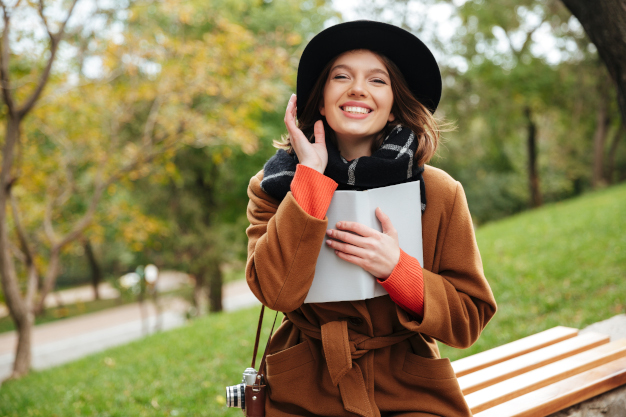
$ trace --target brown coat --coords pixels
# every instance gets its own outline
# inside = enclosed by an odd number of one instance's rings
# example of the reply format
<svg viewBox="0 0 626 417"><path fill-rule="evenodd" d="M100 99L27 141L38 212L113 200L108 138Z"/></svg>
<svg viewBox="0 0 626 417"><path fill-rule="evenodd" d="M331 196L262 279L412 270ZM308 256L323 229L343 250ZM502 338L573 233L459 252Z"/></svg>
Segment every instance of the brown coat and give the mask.
<svg viewBox="0 0 626 417"><path fill-rule="evenodd" d="M426 186L427 208L422 218L423 236L424 318L418 321L395 304L388 295L361 301L303 304L314 275L315 265L327 228L327 219L320 220L304 212L289 192L281 203L261 190L262 171L251 179L248 190L248 218L251 224L247 230L249 240L246 276L249 286L258 299L270 308L287 314L272 338L267 359L267 375L269 390L266 412L267 417L302 416L352 416L375 417L398 416L471 416L448 359L441 359L435 339L453 347L466 348L473 344L496 311L496 303L484 274L463 187L442 170L426 165L423 175Z"/></svg>

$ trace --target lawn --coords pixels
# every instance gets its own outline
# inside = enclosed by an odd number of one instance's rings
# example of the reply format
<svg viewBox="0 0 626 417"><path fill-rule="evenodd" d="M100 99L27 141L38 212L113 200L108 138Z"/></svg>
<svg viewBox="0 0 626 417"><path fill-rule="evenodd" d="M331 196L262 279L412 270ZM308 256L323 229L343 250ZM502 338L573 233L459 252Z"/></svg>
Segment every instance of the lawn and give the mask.
<svg viewBox="0 0 626 417"><path fill-rule="evenodd" d="M581 327L626 311L626 184L551 205L481 227L476 233L487 276L499 306L498 312L477 343L468 350L457 350L442 346L442 355L455 359L558 325ZM240 381L242 371L249 365L258 312L255 308L227 314L217 314L197 320L182 328L160 334L53 369L34 373L18 381L7 382L0 389L0 417L53 416L241 416L241 410L227 410L224 404L224 387Z"/></svg>

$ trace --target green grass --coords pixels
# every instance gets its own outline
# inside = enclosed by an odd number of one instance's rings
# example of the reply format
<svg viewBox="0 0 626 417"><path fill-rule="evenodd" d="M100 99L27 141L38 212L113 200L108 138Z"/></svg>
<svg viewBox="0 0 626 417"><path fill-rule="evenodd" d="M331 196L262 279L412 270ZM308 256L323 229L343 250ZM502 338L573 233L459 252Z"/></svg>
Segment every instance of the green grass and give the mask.
<svg viewBox="0 0 626 417"><path fill-rule="evenodd" d="M216 314L193 321L188 325L171 331L150 336L142 340L96 354L57 368L32 373L21 380L5 382L0 388L0 417L25 417L34 416L57 417L90 416L107 417L162 416L242 416L241 410L227 409L224 405L225 386L240 383L242 372L250 363L259 309L255 308L227 314ZM265 341L268 335L270 315L266 313Z"/></svg>
<svg viewBox="0 0 626 417"><path fill-rule="evenodd" d="M498 312L477 343L466 351L441 346L442 355L455 359L502 344L557 325L581 327L626 311L626 184L549 206L481 227L476 233L487 276L499 306ZM197 320L182 328L161 334L53 369L34 373L18 381L6 382L0 389L0 417L57 416L241 416L241 410L227 410L224 405L224 386L240 382L241 372L249 365L258 312L255 308L228 314L218 314Z"/></svg>

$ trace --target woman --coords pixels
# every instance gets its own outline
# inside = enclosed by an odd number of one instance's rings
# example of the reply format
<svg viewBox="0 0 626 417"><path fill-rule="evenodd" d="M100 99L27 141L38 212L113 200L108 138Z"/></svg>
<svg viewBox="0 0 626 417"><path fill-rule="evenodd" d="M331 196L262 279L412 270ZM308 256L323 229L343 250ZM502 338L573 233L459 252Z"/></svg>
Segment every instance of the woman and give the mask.
<svg viewBox="0 0 626 417"><path fill-rule="evenodd" d="M435 153L439 133L433 115L441 95L441 80L437 64L427 47L410 33L391 25L368 21L355 21L332 26L314 37L303 52L298 71L297 101L304 104L296 110L296 97L291 96L284 118L290 137L249 183L247 284L265 306L285 313L285 318L270 342L266 376L269 389L266 416L471 416L448 359L441 359L435 340L463 349L474 343L497 308L484 274L462 185L441 170L423 164ZM422 185L422 224L424 265L399 249L396 230L384 213L376 209L383 233L350 221L328 226L325 214L335 189L367 189L416 180ZM303 304L314 275L316 259L324 242L335 249L337 256L372 273L389 294L366 300Z"/></svg>

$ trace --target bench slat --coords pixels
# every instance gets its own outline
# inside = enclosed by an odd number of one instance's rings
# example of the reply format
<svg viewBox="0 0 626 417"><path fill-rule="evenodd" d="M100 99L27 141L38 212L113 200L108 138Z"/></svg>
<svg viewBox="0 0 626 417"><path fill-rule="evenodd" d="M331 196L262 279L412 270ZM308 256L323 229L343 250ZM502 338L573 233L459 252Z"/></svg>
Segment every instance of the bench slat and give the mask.
<svg viewBox="0 0 626 417"><path fill-rule="evenodd" d="M578 334L578 329L561 326L558 326L539 333L526 337L504 345L452 362L452 366L455 371L457 378L479 370L527 353L559 342L574 337Z"/></svg>
<svg viewBox="0 0 626 417"><path fill-rule="evenodd" d="M626 356L626 339L622 339L615 342L599 346L595 348L517 376L471 394L466 395L465 398L472 412L477 413L530 392L611 361Z"/></svg>
<svg viewBox="0 0 626 417"><path fill-rule="evenodd" d="M483 369L457 379L464 395L472 393L505 380L576 354L610 342L610 337L599 333L587 333L543 348L517 357Z"/></svg>
<svg viewBox="0 0 626 417"><path fill-rule="evenodd" d="M556 412L620 386L626 384L626 358L622 358L590 370L529 393L474 415L476 417L534 417L545 416Z"/></svg>

